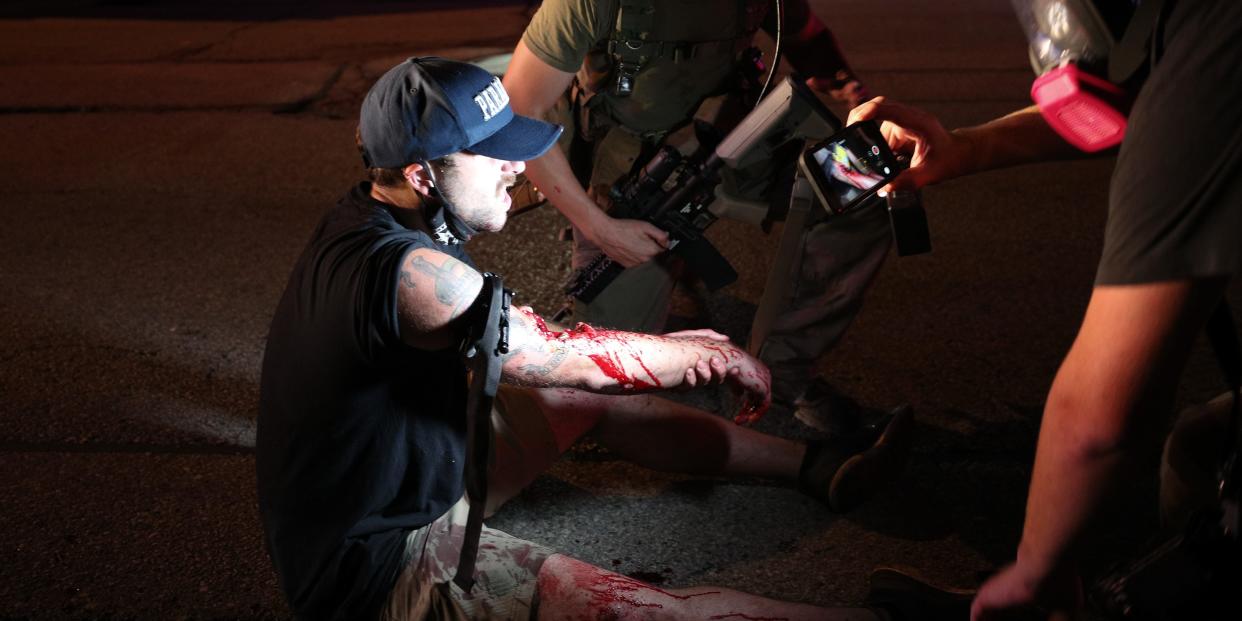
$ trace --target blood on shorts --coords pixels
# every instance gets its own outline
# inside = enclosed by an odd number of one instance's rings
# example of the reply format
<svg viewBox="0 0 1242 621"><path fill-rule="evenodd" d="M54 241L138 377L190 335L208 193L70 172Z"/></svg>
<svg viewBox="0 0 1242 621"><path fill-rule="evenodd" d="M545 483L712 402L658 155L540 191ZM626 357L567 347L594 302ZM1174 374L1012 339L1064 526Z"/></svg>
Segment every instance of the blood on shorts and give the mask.
<svg viewBox="0 0 1242 621"><path fill-rule="evenodd" d="M678 595L643 582L617 574L609 573L594 567L583 565L584 569L576 573L575 579L580 589L589 594L588 607L598 611L616 614L625 614L621 607L644 608L664 608L663 604L651 600L651 595L659 595L682 601L706 595L719 595L720 591L713 591L683 595Z"/></svg>

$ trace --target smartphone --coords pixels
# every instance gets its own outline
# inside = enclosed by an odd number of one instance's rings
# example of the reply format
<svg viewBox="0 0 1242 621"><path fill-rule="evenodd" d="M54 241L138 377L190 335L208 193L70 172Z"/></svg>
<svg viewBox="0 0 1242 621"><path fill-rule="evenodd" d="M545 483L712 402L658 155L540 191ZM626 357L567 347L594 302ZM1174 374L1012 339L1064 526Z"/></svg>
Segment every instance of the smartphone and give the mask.
<svg viewBox="0 0 1242 621"><path fill-rule="evenodd" d="M846 127L837 133L805 150L799 159L799 166L812 182L812 186L821 203L830 213L839 214L849 212L872 196L877 190L898 175L903 168L891 151L874 121L863 121Z"/></svg>

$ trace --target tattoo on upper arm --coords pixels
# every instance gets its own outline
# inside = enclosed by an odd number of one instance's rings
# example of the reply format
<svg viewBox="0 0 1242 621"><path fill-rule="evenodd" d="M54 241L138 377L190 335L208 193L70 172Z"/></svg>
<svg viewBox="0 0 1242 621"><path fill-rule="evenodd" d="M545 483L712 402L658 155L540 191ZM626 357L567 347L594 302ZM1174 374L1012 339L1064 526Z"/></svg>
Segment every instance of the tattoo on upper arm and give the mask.
<svg viewBox="0 0 1242 621"><path fill-rule="evenodd" d="M400 274L400 284L405 287L412 290L417 289L411 273L403 264Z"/></svg>
<svg viewBox="0 0 1242 621"><path fill-rule="evenodd" d="M475 300L471 293L471 269L463 263L451 259L444 261L441 265L437 265L418 255L414 255L403 265L400 275L400 284L410 289L416 289L416 282L410 268L433 279L435 297L442 305L450 307L452 314L456 316L466 309Z"/></svg>

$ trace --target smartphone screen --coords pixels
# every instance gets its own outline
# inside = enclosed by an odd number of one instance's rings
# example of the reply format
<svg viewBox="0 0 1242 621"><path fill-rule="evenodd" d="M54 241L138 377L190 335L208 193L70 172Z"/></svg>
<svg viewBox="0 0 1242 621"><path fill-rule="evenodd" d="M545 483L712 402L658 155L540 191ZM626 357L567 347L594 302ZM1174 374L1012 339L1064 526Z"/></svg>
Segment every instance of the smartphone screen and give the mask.
<svg viewBox="0 0 1242 621"><path fill-rule="evenodd" d="M804 163L811 171L822 199L836 212L848 211L857 202L897 175L899 171L890 150L873 122L865 122L850 126L826 140L817 144L804 154Z"/></svg>

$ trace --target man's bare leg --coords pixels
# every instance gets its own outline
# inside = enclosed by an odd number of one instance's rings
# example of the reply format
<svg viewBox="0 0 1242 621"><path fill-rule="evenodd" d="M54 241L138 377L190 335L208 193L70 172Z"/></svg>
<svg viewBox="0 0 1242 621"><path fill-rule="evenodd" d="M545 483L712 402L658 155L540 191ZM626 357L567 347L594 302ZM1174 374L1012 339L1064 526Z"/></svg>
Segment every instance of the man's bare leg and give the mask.
<svg viewBox="0 0 1242 621"><path fill-rule="evenodd" d="M488 497L488 516L522 490L579 439L589 432L604 446L629 462L655 470L693 474L763 477L789 481L796 480L806 448L804 444L758 432L725 419L688 406L649 395L608 396L567 389L542 389L529 392L544 415L541 421L527 419L518 424L547 424L546 431L534 431L533 436L550 435L549 446L516 451L501 440L497 443L495 468L505 475L493 478Z"/></svg>
<svg viewBox="0 0 1242 621"><path fill-rule="evenodd" d="M540 404L548 418L562 451L587 432L604 446L626 460L641 466L660 471L734 476L755 476L791 481L796 480L806 449L804 444L753 430L726 419L689 406L650 395L608 396L568 390L540 391Z"/></svg>
<svg viewBox="0 0 1242 621"><path fill-rule="evenodd" d="M683 589L663 589L586 563L561 554L554 554L545 561L538 576L537 588L538 600L537 619L544 621L580 618L630 620L670 619L757 621L833 620L846 621L881 621L889 618L869 609L855 608L826 609L804 604L774 600L734 590L716 587L695 587Z"/></svg>
<svg viewBox="0 0 1242 621"><path fill-rule="evenodd" d="M827 503L833 511L848 511L872 496L876 490L900 475L909 454L913 421L909 410L893 414L877 437L860 439L841 438L811 445L761 433L698 409L650 395L614 397L571 391L540 391L541 406L552 428L564 430L562 451L583 432L590 420L590 433L606 447L632 463L661 471L728 476L753 476L796 482L802 491Z"/></svg>
<svg viewBox="0 0 1242 621"><path fill-rule="evenodd" d="M541 412L524 424L543 426L541 448L514 452L498 441L496 469L505 474L495 479L489 493L488 515L530 483L577 440L589 433L607 448L631 463L659 471L720 476L753 476L798 483L802 490L827 502L836 511L848 510L872 494L873 490L896 477L904 463L909 441L910 418L895 419L874 447L822 447L809 457L807 444L759 432L695 408L650 395L607 396L567 389L529 390L529 394Z"/></svg>

